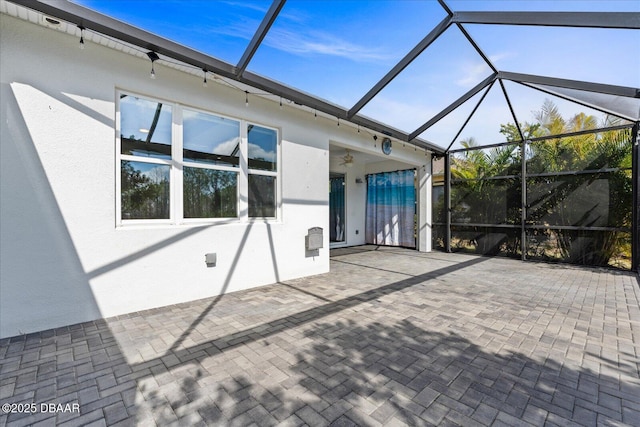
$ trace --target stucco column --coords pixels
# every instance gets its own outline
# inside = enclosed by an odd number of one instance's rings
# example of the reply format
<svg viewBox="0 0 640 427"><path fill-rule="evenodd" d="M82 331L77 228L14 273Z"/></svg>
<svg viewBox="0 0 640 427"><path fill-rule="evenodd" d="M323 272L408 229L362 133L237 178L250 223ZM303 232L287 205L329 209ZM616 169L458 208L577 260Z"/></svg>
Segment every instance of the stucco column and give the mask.
<svg viewBox="0 0 640 427"><path fill-rule="evenodd" d="M431 154L425 158L425 164L417 168L417 181L416 185L417 195L417 249L422 252L430 252L432 248L432 182Z"/></svg>

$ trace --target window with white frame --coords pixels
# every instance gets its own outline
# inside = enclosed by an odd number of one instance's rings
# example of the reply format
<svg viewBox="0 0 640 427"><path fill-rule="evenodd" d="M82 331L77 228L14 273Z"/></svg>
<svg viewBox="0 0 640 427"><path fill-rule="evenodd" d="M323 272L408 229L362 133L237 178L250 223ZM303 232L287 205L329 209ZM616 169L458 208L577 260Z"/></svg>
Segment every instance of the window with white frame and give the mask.
<svg viewBox="0 0 640 427"><path fill-rule="evenodd" d="M118 220L120 224L144 222L178 223L221 218L275 218L277 214L278 130L239 120L122 92L119 97L119 174ZM240 212L240 200L245 200L248 205L248 212ZM248 194L241 196L241 188L247 188ZM240 158L246 158L248 162L241 162Z"/></svg>
<svg viewBox="0 0 640 427"><path fill-rule="evenodd" d="M183 124L183 218L232 218L238 216L238 185L239 153L241 141L240 134L240 122L206 113L184 109L182 114Z"/></svg>
<svg viewBox="0 0 640 427"><path fill-rule="evenodd" d="M252 124L247 124L247 130L248 152L248 165L249 169L248 180L248 203L249 217L276 217L276 189L277 167L277 146L278 136L275 130Z"/></svg>
<svg viewBox="0 0 640 427"><path fill-rule="evenodd" d="M121 220L147 219L152 220L170 219L170 193L172 148L173 108L162 103L124 94L120 94L120 158Z"/></svg>

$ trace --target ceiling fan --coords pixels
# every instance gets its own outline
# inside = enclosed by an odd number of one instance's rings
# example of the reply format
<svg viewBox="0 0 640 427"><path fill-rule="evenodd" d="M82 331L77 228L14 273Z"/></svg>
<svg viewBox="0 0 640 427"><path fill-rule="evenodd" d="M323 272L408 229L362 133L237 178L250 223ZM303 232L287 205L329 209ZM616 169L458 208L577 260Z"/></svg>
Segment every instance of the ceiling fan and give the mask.
<svg viewBox="0 0 640 427"><path fill-rule="evenodd" d="M341 158L343 158L343 162L340 165L342 166L349 167L353 166L354 157L350 154L350 150L348 149L346 149L346 154Z"/></svg>

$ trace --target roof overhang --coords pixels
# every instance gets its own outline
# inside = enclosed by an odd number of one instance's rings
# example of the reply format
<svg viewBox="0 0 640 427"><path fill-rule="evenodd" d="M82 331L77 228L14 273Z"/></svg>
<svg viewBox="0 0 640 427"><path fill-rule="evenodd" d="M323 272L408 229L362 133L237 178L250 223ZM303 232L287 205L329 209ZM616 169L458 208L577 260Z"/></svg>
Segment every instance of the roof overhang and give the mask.
<svg viewBox="0 0 640 427"><path fill-rule="evenodd" d="M52 0L10 0L14 3L47 15L52 16L93 31L162 55L200 69L205 69L216 74L273 94L342 120L348 121L396 139L436 153L443 153L444 149L424 139L412 138L407 133L362 115L349 116L349 111L342 107L294 88L257 74L241 70L236 66L113 18L68 1ZM276 9L269 16L270 21L275 18ZM261 26L263 34L269 26Z"/></svg>

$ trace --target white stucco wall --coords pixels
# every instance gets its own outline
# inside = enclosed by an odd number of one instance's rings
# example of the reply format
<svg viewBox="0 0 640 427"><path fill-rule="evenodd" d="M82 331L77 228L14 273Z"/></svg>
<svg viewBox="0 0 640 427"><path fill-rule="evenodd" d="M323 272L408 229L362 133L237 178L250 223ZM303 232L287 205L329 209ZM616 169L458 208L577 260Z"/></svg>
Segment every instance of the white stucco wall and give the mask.
<svg viewBox="0 0 640 427"><path fill-rule="evenodd" d="M0 13L1 132L0 137L0 338L217 295L303 276L329 271L328 204L329 141L361 149L371 143L369 137L321 116L314 120L313 113L286 107L280 110L278 103L252 96L247 109L244 93L213 82L203 89L200 78L156 64L157 80L149 79L150 62L90 42L80 51L77 38ZM282 206L278 220L199 225L116 226L116 201L115 98L118 89L278 128L281 136L280 175ZM355 184L355 176L350 181L350 218L357 227L350 230L349 244L364 243L364 210L365 184ZM309 228L324 227L324 246L315 257L305 251L305 236ZM207 268L204 253L217 252L217 267ZM363 164L352 170L364 179Z"/></svg>
<svg viewBox="0 0 640 427"><path fill-rule="evenodd" d="M346 208L345 231L345 242L334 244L334 246L348 246L361 245L365 243L364 225L365 221L366 187L365 168L365 164L355 161L352 167L345 167L341 165L341 158L332 157L330 160L330 171L345 175L345 204ZM356 183L356 178L360 178L363 183Z"/></svg>

